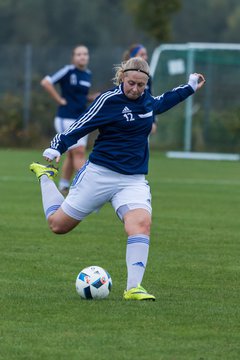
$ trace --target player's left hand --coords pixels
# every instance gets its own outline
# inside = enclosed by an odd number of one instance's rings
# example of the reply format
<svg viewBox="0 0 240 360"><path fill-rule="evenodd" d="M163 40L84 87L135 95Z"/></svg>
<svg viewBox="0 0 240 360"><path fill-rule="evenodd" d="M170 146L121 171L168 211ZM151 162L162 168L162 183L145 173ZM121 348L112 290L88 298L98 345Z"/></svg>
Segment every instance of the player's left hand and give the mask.
<svg viewBox="0 0 240 360"><path fill-rule="evenodd" d="M54 160L55 159L56 159L56 163L59 163L61 155L59 151L51 148L46 149L43 153L43 157L45 158L45 160L50 162Z"/></svg>
<svg viewBox="0 0 240 360"><path fill-rule="evenodd" d="M206 80L205 79L203 75L201 74L196 74L198 77L198 81L197 90L201 88L204 84Z"/></svg>
<svg viewBox="0 0 240 360"><path fill-rule="evenodd" d="M192 73L194 74L190 74L188 84L192 87L194 91L196 91L201 88L204 84L205 83L205 79L203 75L198 73Z"/></svg>

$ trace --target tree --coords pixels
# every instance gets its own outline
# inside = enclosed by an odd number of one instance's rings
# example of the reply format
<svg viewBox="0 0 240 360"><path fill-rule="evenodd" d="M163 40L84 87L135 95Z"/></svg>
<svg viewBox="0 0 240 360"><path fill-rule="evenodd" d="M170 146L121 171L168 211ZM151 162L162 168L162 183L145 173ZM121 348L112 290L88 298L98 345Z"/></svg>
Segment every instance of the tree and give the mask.
<svg viewBox="0 0 240 360"><path fill-rule="evenodd" d="M182 0L182 8L172 19L174 42L239 42L240 18L240 9L239 0L190 0Z"/></svg>
<svg viewBox="0 0 240 360"><path fill-rule="evenodd" d="M223 35L223 39L228 42L234 42L239 43L240 23L240 6L239 3L227 18L227 27Z"/></svg>
<svg viewBox="0 0 240 360"><path fill-rule="evenodd" d="M1 26L0 43L19 45L29 43L33 45L64 46L72 46L80 42L86 43L89 47L100 46L128 46L129 42L133 41L137 38L144 40L148 38L141 30L137 29L134 25L131 17L124 6L124 0L93 0L89 1L83 0L20 0L0 0L0 20ZM128 36L123 36L125 31Z"/></svg>
<svg viewBox="0 0 240 360"><path fill-rule="evenodd" d="M181 0L132 0L130 1L126 0L125 3L127 8L132 14L135 19L136 24L142 29L146 31L150 36L154 38L158 41L169 41L171 37L171 17L174 13L180 9L181 5Z"/></svg>

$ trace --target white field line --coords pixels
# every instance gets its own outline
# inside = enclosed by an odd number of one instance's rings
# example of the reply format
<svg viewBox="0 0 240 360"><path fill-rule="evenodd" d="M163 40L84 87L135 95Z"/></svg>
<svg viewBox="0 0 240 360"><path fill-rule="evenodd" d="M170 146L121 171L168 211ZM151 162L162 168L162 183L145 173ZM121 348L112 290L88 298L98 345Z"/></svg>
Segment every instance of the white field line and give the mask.
<svg viewBox="0 0 240 360"><path fill-rule="evenodd" d="M240 179L239 181L235 180L219 179L196 179L184 178L180 179L168 178L160 178L159 180L155 181L150 181L150 186L152 182L153 183L166 184L189 185L199 185L226 186L224 185L233 186L239 186L240 188ZM1 176L0 174L0 182L33 182L37 179L36 178L30 174L31 175L27 177L15 176Z"/></svg>
<svg viewBox="0 0 240 360"><path fill-rule="evenodd" d="M1 176L0 174L0 182L33 182L34 179L35 181L35 178L33 177L31 177L31 173L29 177L13 176Z"/></svg>
<svg viewBox="0 0 240 360"><path fill-rule="evenodd" d="M168 184L187 185L199 185L226 186L226 185L231 186L239 186L240 188L240 179L239 181L235 180L213 179L212 180L208 179L193 179L187 178L177 179L169 178L165 178L163 179L159 179L159 181L154 181L154 184L155 183L164 184ZM150 180L150 186L153 182L151 182Z"/></svg>

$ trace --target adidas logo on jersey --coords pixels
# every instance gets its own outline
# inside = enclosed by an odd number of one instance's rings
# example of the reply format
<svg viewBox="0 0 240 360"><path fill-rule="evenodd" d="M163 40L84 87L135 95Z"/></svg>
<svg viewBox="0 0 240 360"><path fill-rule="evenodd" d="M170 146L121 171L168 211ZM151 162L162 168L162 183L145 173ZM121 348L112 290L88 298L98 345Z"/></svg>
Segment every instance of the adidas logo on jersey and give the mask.
<svg viewBox="0 0 240 360"><path fill-rule="evenodd" d="M129 108L125 106L122 112L123 114L127 113L132 112Z"/></svg>

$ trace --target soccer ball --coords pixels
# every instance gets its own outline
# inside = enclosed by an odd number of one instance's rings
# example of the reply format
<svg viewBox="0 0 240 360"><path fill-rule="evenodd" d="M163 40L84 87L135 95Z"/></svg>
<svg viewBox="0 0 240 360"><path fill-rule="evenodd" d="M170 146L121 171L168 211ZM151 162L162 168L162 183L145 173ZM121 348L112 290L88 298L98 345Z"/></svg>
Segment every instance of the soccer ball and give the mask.
<svg viewBox="0 0 240 360"><path fill-rule="evenodd" d="M87 299L102 299L106 298L109 294L111 290L112 284L112 280L110 275L107 271L102 268L98 266L91 266L83 269L78 275L76 281L76 288L77 292L82 298Z"/></svg>

